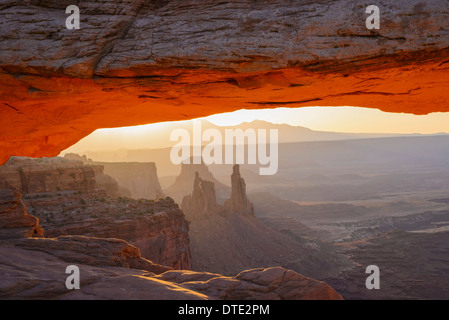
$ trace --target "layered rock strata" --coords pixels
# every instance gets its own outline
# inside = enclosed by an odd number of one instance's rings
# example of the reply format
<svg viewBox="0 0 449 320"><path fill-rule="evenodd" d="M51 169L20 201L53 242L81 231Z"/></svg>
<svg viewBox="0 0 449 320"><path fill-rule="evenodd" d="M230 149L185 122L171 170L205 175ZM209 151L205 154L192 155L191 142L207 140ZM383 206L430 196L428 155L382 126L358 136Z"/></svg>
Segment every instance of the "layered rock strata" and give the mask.
<svg viewBox="0 0 449 320"><path fill-rule="evenodd" d="M155 200L137 200L116 196L119 190L117 182L109 176L103 173L103 166L90 164L85 166L81 161L69 160L57 157L41 159L19 158L11 158L6 165L0 166L0 186L23 192L23 201L31 213L40 219L40 225L45 229L44 236L49 237L54 237L62 235L85 235L97 237L123 239L140 248L142 256L156 263L179 269L191 269L189 244L188 223L179 207L170 198Z"/></svg>
<svg viewBox="0 0 449 320"><path fill-rule="evenodd" d="M2 276L0 282L0 299L7 299L146 299L322 299L343 299L338 293L325 283L302 276L292 271L278 268L247 270L234 277L226 277L216 274L177 270L156 264L142 257L139 249L120 239L77 236L62 236L54 238L42 238L42 231L36 218L27 213L19 194L7 189L0 189L0 269ZM80 273L80 288L76 290L67 289L65 283L68 276L66 272L68 265L77 265Z"/></svg>
<svg viewBox="0 0 449 320"><path fill-rule="evenodd" d="M6 189L0 189L0 239L9 239L29 237L43 237L43 230L39 224L39 220L34 216L27 213L26 208L21 199L21 194L12 190Z"/></svg>
<svg viewBox="0 0 449 320"><path fill-rule="evenodd" d="M111 196L117 196L118 186L116 181L103 173L103 167L84 165L79 161L66 160L60 157L50 158L36 159L17 157L13 157L5 164L0 167L0 187L17 190L23 194L39 194L72 191L86 194L105 193Z"/></svg>
<svg viewBox="0 0 449 320"><path fill-rule="evenodd" d="M161 188L158 177L156 165L154 162L103 162L93 161L85 156L81 156L71 153L66 153L63 158L68 159L81 161L86 165L103 168L104 175L114 179L118 186L117 194L121 196L127 196L134 199L152 199L154 200L166 197Z"/></svg>
<svg viewBox="0 0 449 320"><path fill-rule="evenodd" d="M166 202L167 207L163 209L157 209L165 200L154 203L143 203L129 212L120 214L120 209L132 204L131 200L121 200L122 204L111 201L108 205L109 210L106 214L96 211L90 215L82 212L53 221L45 223L46 230L45 235L51 237L66 235L81 235L93 237L122 239L139 248L142 256L156 263L176 269L192 269L191 264L189 232L189 226L182 211L172 202ZM86 202L86 206L93 206L93 202ZM117 204L116 210L112 208Z"/></svg>
<svg viewBox="0 0 449 320"><path fill-rule="evenodd" d="M449 111L447 103L449 92L449 16L445 0L420 0L376 1L380 11L380 29L370 30L366 27L367 5L353 0L323 1L255 2L250 0L221 2L215 0L186 2L181 0L161 1L102 1L100 6L95 0L81 3L81 30L68 30L65 25L67 4L59 1L26 1L10 0L0 5L0 21L4 22L0 32L0 138L0 163L5 162L11 155L54 156L96 129L194 118L241 109L313 106L354 106L378 108L384 111L420 114Z"/></svg>

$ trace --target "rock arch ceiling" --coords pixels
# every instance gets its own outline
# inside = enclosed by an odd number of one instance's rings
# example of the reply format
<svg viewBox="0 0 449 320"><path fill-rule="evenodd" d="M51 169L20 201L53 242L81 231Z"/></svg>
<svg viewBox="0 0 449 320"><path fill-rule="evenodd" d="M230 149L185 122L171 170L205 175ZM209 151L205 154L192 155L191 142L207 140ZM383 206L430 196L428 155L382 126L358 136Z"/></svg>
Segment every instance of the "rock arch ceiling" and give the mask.
<svg viewBox="0 0 449 320"><path fill-rule="evenodd" d="M260 108L345 105L375 108L385 111L419 114L449 111L449 19L448 2L440 0L422 1L411 0L375 1L380 9L380 30L368 30L365 24L367 3L356 1L143 1L85 1L79 3L81 15L80 30L67 30L65 24L67 3L59 1L11 1L0 3L0 163L4 163L11 155L38 156L53 156L98 128L136 125L173 120L183 120L246 108Z"/></svg>

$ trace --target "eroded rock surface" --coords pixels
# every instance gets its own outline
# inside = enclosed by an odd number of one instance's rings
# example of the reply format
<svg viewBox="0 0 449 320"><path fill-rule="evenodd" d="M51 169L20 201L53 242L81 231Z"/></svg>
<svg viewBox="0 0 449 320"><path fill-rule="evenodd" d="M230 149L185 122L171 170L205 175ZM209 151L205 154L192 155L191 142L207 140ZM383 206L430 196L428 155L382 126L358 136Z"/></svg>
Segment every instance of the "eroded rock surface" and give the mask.
<svg viewBox="0 0 449 320"><path fill-rule="evenodd" d="M225 201L224 206L224 210L226 215L232 215L237 214L245 216L254 216L254 209L253 205L249 200L246 193L246 184L243 178L241 177L239 169L239 165L233 165L233 172L231 176L231 197Z"/></svg>
<svg viewBox="0 0 449 320"><path fill-rule="evenodd" d="M58 1L25 1L9 0L0 4L0 116L0 163L5 162L11 155L54 156L94 130L100 128L187 119L240 109L312 106L338 106L345 105L376 108L386 111L420 114L448 111L449 85L449 15L445 0L422 1L418 0L377 1L381 14L381 29L369 31L365 25L367 3L356 1L242 1L143 1L87 1L80 4L81 30L65 29L65 3Z"/></svg>
<svg viewBox="0 0 449 320"><path fill-rule="evenodd" d="M109 176L105 175L102 166L86 165L79 161L70 161L60 157L36 159L16 157L12 157L6 164L0 166L0 187L13 189L25 194L52 193L61 192L72 191L80 193L99 194L116 196L118 191L118 185L116 181Z"/></svg>
<svg viewBox="0 0 449 320"><path fill-rule="evenodd" d="M27 213L25 206L21 200L21 193L8 189L0 189L0 239L9 239L29 237L42 237L43 233L43 230L39 224L39 220L34 216Z"/></svg>
<svg viewBox="0 0 449 320"><path fill-rule="evenodd" d="M169 198L154 200L141 199L137 200L115 196L119 189L116 181L109 176L103 173L103 165L85 165L81 162L58 157L44 159L12 158L4 165L0 167L0 186L22 192L23 196L23 204L20 200L20 194L17 193L17 198L12 199L13 191L7 191L11 196L6 199L11 206L15 205L14 210L25 210L24 203L32 214L39 218L46 237L55 237L63 235L82 235L106 238L119 238L139 247L143 257L160 264L179 269L191 269L189 245L188 223L179 207ZM27 228L34 226L34 216L20 216L21 222L28 221ZM32 228L20 232L34 232Z"/></svg>
<svg viewBox="0 0 449 320"><path fill-rule="evenodd" d="M5 299L181 299L339 299L342 297L326 284L283 269L262 269L246 271L234 277L226 277L216 274L194 272L182 270L177 270L156 264L142 257L139 249L123 240L114 238L102 238L79 236L62 236L54 238L42 238L42 232L35 217L28 215L24 205L20 201L20 195L10 190L0 189L0 268L1 272L0 285L0 298ZM67 277L66 268L70 265L76 265L80 272L80 289L68 290L65 285ZM23 232L25 226L28 230Z"/></svg>
<svg viewBox="0 0 449 320"><path fill-rule="evenodd" d="M235 215L248 216L254 216L254 209L252 204L247 197L246 190L246 185L244 179L240 176L239 165L234 165L231 177L231 194L229 198L225 200L224 204L222 205L217 204L217 201L215 189L215 178L210 174L209 178L212 178L212 182L201 178L199 173L195 171L195 177L193 183L193 190L191 194L184 197L181 203L181 207L187 218L191 221L219 215L224 216L231 216ZM175 186L177 186L175 181Z"/></svg>
<svg viewBox="0 0 449 320"><path fill-rule="evenodd" d="M342 299L340 295L325 283L299 275L295 272L281 268L256 269L245 271L234 277L225 277L218 274L180 270L170 270L140 257L138 249L119 239L103 239L87 237L71 236L46 239L24 239L12 241L0 240L0 267L2 271L2 278L0 282L0 298L5 299L152 299L160 300L169 299L237 299L241 300L252 299L294 299L313 300ZM77 265L80 270L80 290L68 290L65 286L65 281L68 276L65 272L68 265Z"/></svg>
<svg viewBox="0 0 449 320"><path fill-rule="evenodd" d="M116 185L118 182L118 190L117 195L126 196L135 199L146 199L155 200L166 197L161 188L159 183L156 165L154 162L103 162L93 161L85 156L81 156L73 153L68 153L63 156L67 159L82 161L86 165L102 168L104 176L114 178ZM97 174L97 184L99 179Z"/></svg>
<svg viewBox="0 0 449 320"><path fill-rule="evenodd" d="M181 203L181 208L186 216L190 221L197 220L206 217L220 214L223 210L223 208L217 204L216 197L214 182L201 179L198 172L195 172L195 178L193 184L193 189L192 194L184 197Z"/></svg>
<svg viewBox="0 0 449 320"><path fill-rule="evenodd" d="M259 268L247 270L240 273L234 277L224 277L216 274L197 272L188 272L168 271L156 277L160 279L173 281L191 289L219 299L244 300L336 300L342 300L341 296L327 284L301 275L291 270L287 270L280 267L275 267L271 268Z"/></svg>

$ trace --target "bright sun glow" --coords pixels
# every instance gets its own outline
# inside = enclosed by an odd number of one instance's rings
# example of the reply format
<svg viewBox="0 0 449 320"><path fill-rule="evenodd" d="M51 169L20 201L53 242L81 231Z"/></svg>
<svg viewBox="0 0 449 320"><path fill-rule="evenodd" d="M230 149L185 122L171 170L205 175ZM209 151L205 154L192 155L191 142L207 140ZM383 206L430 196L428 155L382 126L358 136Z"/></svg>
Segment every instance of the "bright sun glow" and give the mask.
<svg viewBox="0 0 449 320"><path fill-rule="evenodd" d="M416 133L429 134L443 132L449 132L449 113L434 113L427 115L417 115L398 113L389 113L383 112L377 109L354 107L305 107L301 108L284 108L257 110L241 110L230 113L213 115L205 118L216 125L225 126L236 125L242 122L249 122L257 119L279 124L283 123L295 126L301 126L318 131L346 132L357 133Z"/></svg>
<svg viewBox="0 0 449 320"><path fill-rule="evenodd" d="M305 127L317 131L322 131L356 133L391 133L408 134L412 133L431 134L445 132L449 132L449 113L434 113L427 115L416 115L396 113L388 113L375 109L355 107L304 107L302 108L283 108L256 110L241 110L229 113L218 114L203 118L218 126L233 126L245 122L251 122L255 120L261 120L277 124L286 124ZM107 150L123 148L130 149L161 148L168 147L167 138L175 126L189 125L189 121L169 122L137 126L106 129L98 129L64 152L78 152L88 150Z"/></svg>

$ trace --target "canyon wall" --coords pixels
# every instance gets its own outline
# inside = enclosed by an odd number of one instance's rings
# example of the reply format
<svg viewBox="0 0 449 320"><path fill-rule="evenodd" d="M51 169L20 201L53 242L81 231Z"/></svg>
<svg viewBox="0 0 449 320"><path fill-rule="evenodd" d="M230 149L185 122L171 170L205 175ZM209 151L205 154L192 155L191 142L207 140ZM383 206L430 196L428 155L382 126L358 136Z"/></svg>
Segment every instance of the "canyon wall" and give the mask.
<svg viewBox="0 0 449 320"><path fill-rule="evenodd" d="M188 224L182 212L176 204L169 198L156 200L139 200L117 197L118 185L116 181L104 173L102 165L86 165L80 161L58 158L33 159L27 158L11 158L7 163L0 167L0 187L23 193L23 201L26 206L34 215L40 219L46 237L54 237L62 235L84 235L107 238L118 238L123 239L140 248L142 256L156 263L179 269L191 269L189 245ZM150 171L150 176L155 172Z"/></svg>
<svg viewBox="0 0 449 320"><path fill-rule="evenodd" d="M39 220L34 216L28 214L25 206L21 200L21 193L8 189L0 189L0 239L9 239L31 237L43 237L43 230L39 224Z"/></svg>
<svg viewBox="0 0 449 320"><path fill-rule="evenodd" d="M95 173L99 174L102 169L89 166L84 166L81 162L65 161L61 159L46 158L40 159L16 158L11 158L6 164L0 167L0 186L4 188L15 189L25 194L52 192L72 190L87 193L94 193L97 185Z"/></svg>
<svg viewBox="0 0 449 320"><path fill-rule="evenodd" d="M0 167L0 187L14 189L24 194L47 193L65 192L70 191L85 193L105 193L113 197L129 192L118 185L117 181L110 176L104 173L104 166L100 165L84 165L81 161L71 160L66 160L60 157L52 158L33 159L20 157L13 157L5 164Z"/></svg>
<svg viewBox="0 0 449 320"><path fill-rule="evenodd" d="M82 161L85 165L101 166L105 175L113 178L119 186L118 195L130 197L134 199L156 199L165 198L165 194L163 192L159 183L156 166L154 162L101 162L93 161L85 156L81 156L72 153L64 154L64 158L69 159Z"/></svg>
<svg viewBox="0 0 449 320"><path fill-rule="evenodd" d="M161 202L154 205L147 203L139 210L136 208L134 213L118 216L119 207L114 211L110 206L109 215L105 215L97 214L95 219L87 214L80 214L76 220L60 220L56 223L46 224L45 235L48 237L56 237L64 235L80 235L92 237L107 238L115 238L122 239L139 248L141 256L155 263L180 270L191 270L191 264L189 230L189 225L184 216L183 212L172 202L168 201L164 211L157 210L155 205L161 205ZM141 209L148 210L154 210L156 213L142 213Z"/></svg>
<svg viewBox="0 0 449 320"><path fill-rule="evenodd" d="M243 271L232 278L212 273L177 270L157 264L142 257L139 249L123 240L114 238L100 238L75 235L61 236L54 238L42 238L42 231L37 218L27 213L19 193L9 189L0 189L0 268L2 276L0 283L0 299L22 299L52 299L74 300L85 299L94 300L153 299L157 300L166 299L200 300L217 299L243 300L266 299L296 299L309 300L324 299L341 300L342 296L327 284L283 268L262 268ZM80 271L80 286L78 290L68 290L65 285L67 277L66 268L70 265L76 265Z"/></svg>
<svg viewBox="0 0 449 320"><path fill-rule="evenodd" d="M101 162L100 164L104 167L104 173L115 179L120 185L129 190L131 199L153 199L166 198L159 183L156 166L154 162L140 163L133 162L127 163L124 162L114 163Z"/></svg>

